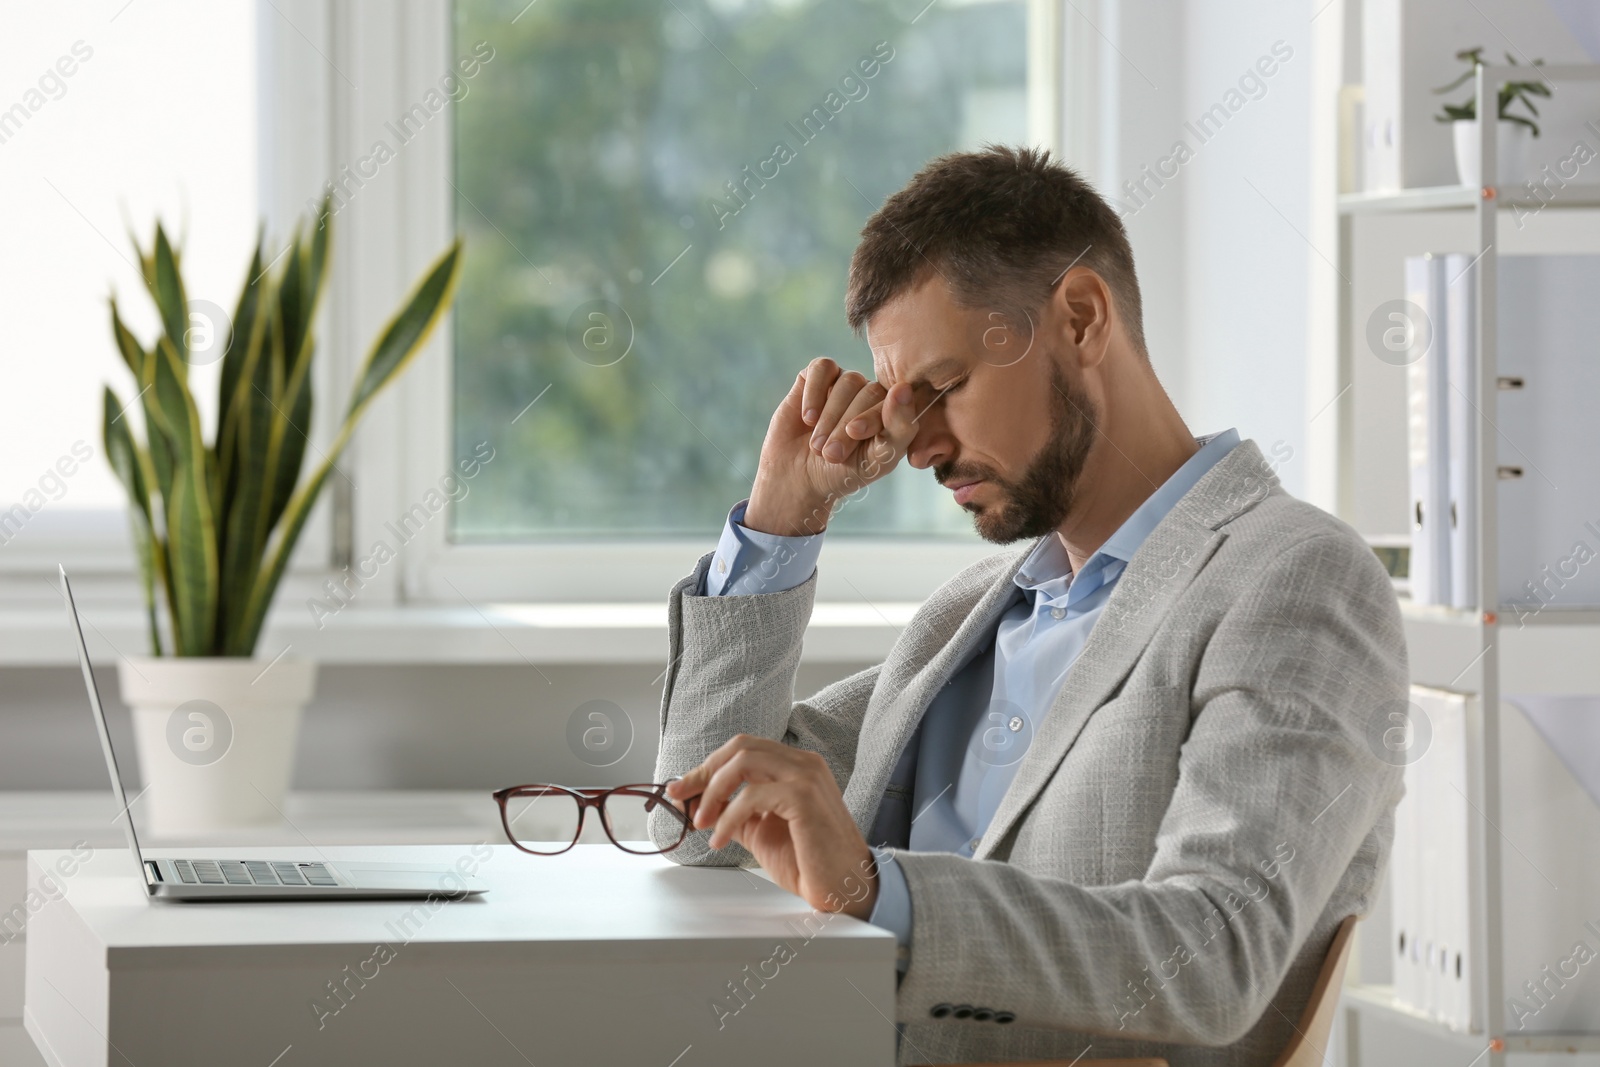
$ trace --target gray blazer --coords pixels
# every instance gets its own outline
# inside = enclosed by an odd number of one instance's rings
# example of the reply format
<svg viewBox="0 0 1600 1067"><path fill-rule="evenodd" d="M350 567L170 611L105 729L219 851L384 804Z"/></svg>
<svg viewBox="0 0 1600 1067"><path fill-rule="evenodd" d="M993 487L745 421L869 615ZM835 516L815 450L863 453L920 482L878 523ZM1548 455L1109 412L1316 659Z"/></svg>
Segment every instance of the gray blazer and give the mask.
<svg viewBox="0 0 1600 1067"><path fill-rule="evenodd" d="M1073 1058L1092 1045L1092 1057L1164 1056L1176 1067L1268 1065L1291 1037L1338 923L1369 911L1390 846L1403 773L1382 747L1388 714L1407 702L1406 652L1396 596L1375 554L1348 525L1284 493L1255 443L1245 440L1200 479L1164 518L1131 560L1038 732L975 855L896 851L911 893L913 924L910 964L897 993L901 1063ZM957 574L922 605L883 662L796 702L792 687L817 580L771 595L696 597L710 554L670 594L670 664L664 690L657 780L687 771L736 732L777 739L824 755L862 832L873 826L892 770L935 693L993 632L1030 543L987 558ZM670 856L688 864L754 863L739 845L711 853L699 831ZM936 1013L940 1005L968 1005L1015 1017L1006 1022Z"/></svg>

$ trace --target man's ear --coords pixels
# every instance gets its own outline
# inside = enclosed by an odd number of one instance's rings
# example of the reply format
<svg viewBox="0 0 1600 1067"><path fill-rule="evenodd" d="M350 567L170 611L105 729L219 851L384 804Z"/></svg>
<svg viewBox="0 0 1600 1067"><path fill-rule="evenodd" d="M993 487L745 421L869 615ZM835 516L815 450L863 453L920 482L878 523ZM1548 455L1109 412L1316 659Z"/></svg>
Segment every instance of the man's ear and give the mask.
<svg viewBox="0 0 1600 1067"><path fill-rule="evenodd" d="M1112 328L1113 303L1109 288L1098 273L1086 266L1076 266L1067 271L1052 293L1051 306L1060 324L1063 339L1075 354L1080 370L1099 365L1108 350Z"/></svg>

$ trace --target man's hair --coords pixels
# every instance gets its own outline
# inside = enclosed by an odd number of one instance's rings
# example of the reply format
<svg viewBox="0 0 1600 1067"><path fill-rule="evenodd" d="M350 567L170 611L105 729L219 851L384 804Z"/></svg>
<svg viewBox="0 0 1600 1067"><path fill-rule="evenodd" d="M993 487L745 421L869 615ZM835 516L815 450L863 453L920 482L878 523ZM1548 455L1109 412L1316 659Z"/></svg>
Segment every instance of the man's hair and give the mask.
<svg viewBox="0 0 1600 1067"><path fill-rule="evenodd" d="M851 262L846 299L847 321L858 334L880 307L936 272L945 279L957 301L965 307L998 310L1014 328L1023 328L1071 265L1088 266L1106 282L1135 350L1145 354L1140 293L1130 244L1120 218L1087 181L1043 150L990 145L979 151L945 155L930 162L868 220Z"/></svg>

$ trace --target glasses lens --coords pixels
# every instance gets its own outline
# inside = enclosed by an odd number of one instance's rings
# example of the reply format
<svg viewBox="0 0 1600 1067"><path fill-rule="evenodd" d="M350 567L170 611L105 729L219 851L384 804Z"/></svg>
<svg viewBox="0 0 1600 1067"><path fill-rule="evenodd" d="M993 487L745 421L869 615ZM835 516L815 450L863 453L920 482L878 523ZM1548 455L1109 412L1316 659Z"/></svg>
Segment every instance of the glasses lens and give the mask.
<svg viewBox="0 0 1600 1067"><path fill-rule="evenodd" d="M524 849L535 853L553 854L565 851L578 836L581 809L575 797L562 793L544 793L530 792L510 794L505 803L505 823L511 839Z"/></svg>
<svg viewBox="0 0 1600 1067"><path fill-rule="evenodd" d="M682 811L674 802L661 795L660 790L651 785L624 786L607 795L603 807L603 816L612 837L624 850L638 854L653 854L666 851L680 843L685 833L685 823L673 813ZM662 837L662 845L657 845L650 831L653 821Z"/></svg>

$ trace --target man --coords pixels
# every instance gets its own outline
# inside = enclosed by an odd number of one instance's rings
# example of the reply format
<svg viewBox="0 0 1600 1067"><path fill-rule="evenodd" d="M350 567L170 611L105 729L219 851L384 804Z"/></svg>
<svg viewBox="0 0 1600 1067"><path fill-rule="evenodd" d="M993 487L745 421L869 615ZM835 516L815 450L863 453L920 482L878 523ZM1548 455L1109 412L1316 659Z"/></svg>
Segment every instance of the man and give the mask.
<svg viewBox="0 0 1600 1067"><path fill-rule="evenodd" d="M1083 180L1043 152L997 148L936 159L869 219L851 265L846 311L871 348L876 381L820 358L803 370L771 419L751 497L733 509L719 546L670 592L670 645L657 773L692 810L697 830L672 857L687 864L759 864L815 907L841 910L895 932L900 948L897 1012L901 1063L1092 1057L1164 1056L1174 1065L1267 1065L1290 1039L1339 921L1369 910L1389 848L1402 771L1379 756L1386 711L1405 704L1407 671L1398 607L1384 568L1350 527L1284 493L1256 445L1231 431L1195 439L1156 380L1145 349L1133 257L1119 219ZM952 490L986 540L1024 543L957 573L919 609L885 662L794 702L791 688L814 595L821 536L834 502L889 471L902 456Z"/></svg>

